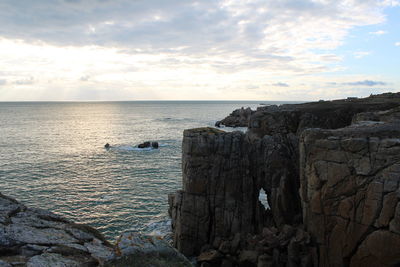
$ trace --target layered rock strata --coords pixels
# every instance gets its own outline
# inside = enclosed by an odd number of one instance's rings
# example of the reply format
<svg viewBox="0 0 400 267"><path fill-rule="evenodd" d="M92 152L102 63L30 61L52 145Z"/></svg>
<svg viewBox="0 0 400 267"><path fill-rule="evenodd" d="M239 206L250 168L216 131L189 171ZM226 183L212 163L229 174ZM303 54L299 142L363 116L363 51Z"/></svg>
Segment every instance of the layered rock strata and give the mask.
<svg viewBox="0 0 400 267"><path fill-rule="evenodd" d="M15 266L42 267L50 267L61 266L66 267L89 266L161 266L191 266L187 259L161 239L153 236L145 236L135 232L125 232L118 239L116 244L111 244L95 229L86 225L74 223L58 215L46 210L28 207L11 198L0 193L0 266L9 267Z"/></svg>
<svg viewBox="0 0 400 267"><path fill-rule="evenodd" d="M304 173L304 159L300 167L300 137L305 130L311 128L339 129L350 125L352 121L359 122L372 116L380 117L373 112L382 113L380 124L397 112L389 110L400 106L400 94L389 93L362 99L352 99L289 105L261 107L249 117L247 133L234 132L230 133L208 128L185 130L183 141L183 189L170 196L170 212L173 222L175 246L186 255L198 255L208 249L214 249L228 258L233 256L237 262L239 255L248 249L247 234L255 235L256 239L261 238L263 229L270 229L275 226L279 236L285 224L299 229L303 227L310 232L312 242L307 243L307 251L315 251L311 265L287 265L291 266L330 266L330 261L321 256L323 243L317 240L316 232L310 231L310 223L316 223L311 215L307 216L308 212L307 199L300 200L300 181L309 180ZM239 233L239 240L237 249L228 253L221 251L220 242L235 243ZM268 196L269 209L265 209L258 200L260 189L264 189ZM267 259L273 258L273 249L256 254L262 258ZM286 257L285 264L289 263L288 247L281 246L280 252ZM333 168L333 175L339 179L342 174ZM358 131L363 132L364 128L353 127L353 135ZM350 264L350 259L344 259L343 264ZM315 245L320 251L313 250ZM322 149L321 154L327 152ZM351 253L356 253L354 248Z"/></svg>

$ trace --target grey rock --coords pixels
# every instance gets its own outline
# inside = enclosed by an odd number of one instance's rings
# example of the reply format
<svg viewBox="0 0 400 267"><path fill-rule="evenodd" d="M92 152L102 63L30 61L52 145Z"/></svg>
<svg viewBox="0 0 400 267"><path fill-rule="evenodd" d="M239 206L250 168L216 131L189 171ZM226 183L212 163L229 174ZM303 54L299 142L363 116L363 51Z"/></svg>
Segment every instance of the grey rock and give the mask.
<svg viewBox="0 0 400 267"><path fill-rule="evenodd" d="M7 262L0 260L0 267L12 267L12 265Z"/></svg>
<svg viewBox="0 0 400 267"><path fill-rule="evenodd" d="M79 262L70 259L62 256L58 254L50 253L43 253L43 254L32 257L27 263L26 267L78 267L80 266Z"/></svg>
<svg viewBox="0 0 400 267"><path fill-rule="evenodd" d="M186 255L199 255L202 247L211 246L218 240L233 240L236 233L261 235L262 228L278 227L279 243L266 241L265 237L239 242L242 250L259 246L273 257L273 264L336 266L345 265L364 237L375 227L385 227L395 233L400 230L397 213L393 207L398 204L393 196L389 199L383 195L398 190L399 169L395 163L399 161L400 150L399 119L400 93L390 93L361 99L327 101L290 105L260 107L246 119L247 133L225 132L211 128L190 129L184 132L182 147L183 188L169 197L175 246ZM270 210L266 210L257 199L261 188L266 192ZM359 114L369 112L368 119L374 118L374 123L358 123L366 120ZM297 232L302 222L305 226L305 233ZM292 226L294 231L285 231L284 225ZM313 248L313 244L318 244L318 250Z"/></svg>

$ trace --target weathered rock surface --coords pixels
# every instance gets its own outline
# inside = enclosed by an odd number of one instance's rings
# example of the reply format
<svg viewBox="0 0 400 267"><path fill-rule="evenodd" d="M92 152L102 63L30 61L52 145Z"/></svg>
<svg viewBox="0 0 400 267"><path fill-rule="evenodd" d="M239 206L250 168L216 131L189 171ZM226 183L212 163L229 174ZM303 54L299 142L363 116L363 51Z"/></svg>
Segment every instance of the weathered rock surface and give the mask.
<svg viewBox="0 0 400 267"><path fill-rule="evenodd" d="M246 108L246 109L242 107L241 109L234 110L231 114L222 120L221 121L217 121L215 124L216 127L220 127L222 125L230 127L247 127L249 122L250 116L256 111L251 110L251 108Z"/></svg>
<svg viewBox="0 0 400 267"><path fill-rule="evenodd" d="M335 261L345 264L351 264L350 255L359 255L357 259L361 262L367 254L376 261L376 254L370 252L372 240L379 240L376 236L365 239L371 232L370 228L381 224L390 229L392 243L395 243L400 226L396 219L397 197L394 193L397 189L399 176L396 167L391 167L386 171L391 177L381 191L388 190L388 194L381 197L381 203L386 203L379 218L374 217L383 204L375 203L379 197L374 192L381 187L368 179L360 182L359 187L350 189L346 187L342 190L368 190L359 198L371 198L366 206L373 206L370 211L363 207L359 213L366 212L357 223L347 227L355 230L345 239L353 241L344 248L338 248L341 241L334 248L316 238L321 228L339 232L343 229L325 228L333 226L318 219L319 213L331 205L331 209L338 209L342 212L353 211L350 204L346 202L339 208L337 200L342 198L351 196L350 192L339 190L335 198L323 203L319 199L333 186L351 186L340 182L353 175L366 176L375 175L369 161L374 160L375 168L384 168L388 162L383 154L373 156L373 145L367 135L375 132L369 129L375 128L378 138L384 131L400 138L395 121L398 116L396 110L400 105L400 94L389 93L362 99L351 99L279 106L268 106L259 108L250 115L247 134L236 132L229 133L210 128L185 130L183 141L183 189L169 197L175 246L186 255L197 255L212 248L223 254L226 259L240 264L240 252L243 259L251 258L252 252L243 255L242 251L258 251L257 260L244 260L245 264L264 266L296 266L335 266ZM359 140L351 141L347 145L355 152L369 148L370 157L360 153L359 158L346 158L347 154L330 148L332 144L322 130L307 130L312 132L316 131L322 136L320 142L327 145L312 152L328 159L314 164L320 169L318 180L328 181L324 192L316 189L313 199L300 199L300 181L313 181L315 175L310 177L303 174L307 160L302 159L300 167L300 155L304 155L304 147L299 153L299 141L304 139L302 132L310 128L336 129L338 137L348 132L346 139L365 131L364 137ZM247 234L254 235L256 240L261 237L263 229L271 229L275 227L278 234L285 232L284 225L290 225L295 231L302 228L303 219L311 241L300 243L301 256L295 256L298 250L299 244L289 238L287 242L272 237L261 246L252 246L247 238ZM383 151L387 151L395 160L397 151L388 149L395 146L393 137L376 145ZM322 254L330 250L346 250L345 259L338 258L334 261ZM270 210L265 210L258 200L258 195L261 188L267 193ZM235 249L229 248L238 232L240 236ZM347 169L340 167L343 162L355 165ZM339 130L350 125L353 120L356 126ZM280 249L269 249L278 243ZM335 220L344 220L341 215ZM331 237L330 242L334 239L336 235ZM364 239L368 243L361 244Z"/></svg>
<svg viewBox="0 0 400 267"><path fill-rule="evenodd" d="M345 128L334 130L311 129L304 132L301 139L301 194L305 227L315 239L320 251L320 262L322 266L360 266L367 264L374 266L393 266L400 263L400 219L398 215L400 204L400 123L398 119L400 114L393 110L389 112L379 112L372 114L375 121L380 121L380 117L388 123L361 123ZM357 115L355 122L359 120L364 115Z"/></svg>
<svg viewBox="0 0 400 267"><path fill-rule="evenodd" d="M0 260L11 265L25 266L96 266L108 260L109 258L114 256L114 250L112 245L96 230L88 226L73 223L60 216L41 209L29 208L13 199L0 194ZM94 246L101 249L104 253L97 253L89 248Z"/></svg>
<svg viewBox="0 0 400 267"><path fill-rule="evenodd" d="M56 267L83 266L112 266L117 267L140 266L191 266L190 262L181 254L160 238L143 235L139 233L127 232L122 234L115 245L111 244L95 229L86 225L76 224L60 216L45 210L27 207L15 200L0 193L0 266Z"/></svg>

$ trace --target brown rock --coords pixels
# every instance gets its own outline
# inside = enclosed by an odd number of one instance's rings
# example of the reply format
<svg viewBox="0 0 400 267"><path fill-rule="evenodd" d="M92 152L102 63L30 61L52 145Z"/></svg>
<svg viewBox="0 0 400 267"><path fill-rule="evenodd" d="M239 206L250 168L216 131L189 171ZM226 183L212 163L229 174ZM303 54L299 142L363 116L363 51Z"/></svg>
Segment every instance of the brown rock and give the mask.
<svg viewBox="0 0 400 267"><path fill-rule="evenodd" d="M244 250L240 252L239 257L239 264L251 264L255 266L256 266L258 261L258 257L259 253L256 251L246 250Z"/></svg>
<svg viewBox="0 0 400 267"><path fill-rule="evenodd" d="M200 262L218 263L219 262L222 260L223 256L219 251L215 250L211 250L204 252L200 254L197 258L197 261Z"/></svg>

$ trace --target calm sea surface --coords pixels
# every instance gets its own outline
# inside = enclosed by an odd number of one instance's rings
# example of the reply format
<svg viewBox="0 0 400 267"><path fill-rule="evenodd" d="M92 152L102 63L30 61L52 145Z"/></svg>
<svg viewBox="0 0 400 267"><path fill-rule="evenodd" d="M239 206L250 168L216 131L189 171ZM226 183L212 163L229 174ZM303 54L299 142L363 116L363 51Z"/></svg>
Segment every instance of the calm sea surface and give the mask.
<svg viewBox="0 0 400 267"><path fill-rule="evenodd" d="M109 238L113 239L124 230L133 228L144 231L149 231L149 223L155 220L165 221L168 207L167 194L179 189L181 185L181 149L182 133L184 129L203 126L213 126L215 121L223 118L236 108L245 107L257 107L260 102L175 102L42 102L0 103L0 192L18 199L28 205L49 209L80 223L86 223L98 228ZM147 140L158 141L161 145L158 150L141 150L134 147ZM106 142L113 146L110 150L103 149Z"/></svg>

